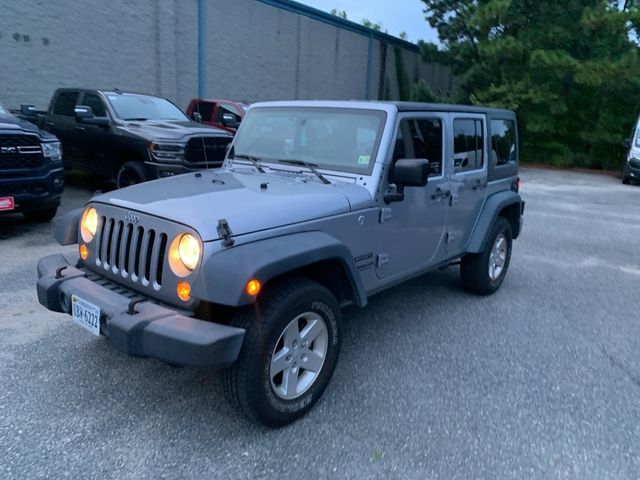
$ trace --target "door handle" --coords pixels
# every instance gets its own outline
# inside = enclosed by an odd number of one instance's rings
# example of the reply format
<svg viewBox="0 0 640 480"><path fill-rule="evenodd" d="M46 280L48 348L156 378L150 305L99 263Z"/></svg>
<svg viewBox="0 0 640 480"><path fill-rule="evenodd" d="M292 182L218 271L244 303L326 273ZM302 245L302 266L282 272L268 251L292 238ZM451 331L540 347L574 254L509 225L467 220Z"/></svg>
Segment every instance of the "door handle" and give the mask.
<svg viewBox="0 0 640 480"><path fill-rule="evenodd" d="M473 190L482 189L487 187L487 183L486 182L484 183L481 181L479 180L478 179L472 188Z"/></svg>
<svg viewBox="0 0 640 480"><path fill-rule="evenodd" d="M86 129L85 127L77 126L74 128L79 131L85 131Z"/></svg>
<svg viewBox="0 0 640 480"><path fill-rule="evenodd" d="M431 199L443 198L447 198L451 195L451 191L449 190L445 191L441 190L443 189L437 188L433 194L431 195Z"/></svg>
<svg viewBox="0 0 640 480"><path fill-rule="evenodd" d="M56 125L52 122L45 122L46 125L52 127Z"/></svg>

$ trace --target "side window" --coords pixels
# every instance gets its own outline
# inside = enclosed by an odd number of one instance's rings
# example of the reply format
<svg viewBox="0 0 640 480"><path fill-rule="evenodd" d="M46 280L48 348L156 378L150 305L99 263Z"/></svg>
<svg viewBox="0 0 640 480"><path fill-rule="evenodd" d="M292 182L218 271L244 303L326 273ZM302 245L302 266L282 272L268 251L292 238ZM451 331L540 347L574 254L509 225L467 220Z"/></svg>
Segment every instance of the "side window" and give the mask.
<svg viewBox="0 0 640 480"><path fill-rule="evenodd" d="M492 147L491 158L492 164L498 166L516 162L517 161L516 128L515 120L504 120L496 119L491 121L491 141Z"/></svg>
<svg viewBox="0 0 640 480"><path fill-rule="evenodd" d="M93 112L96 117L106 117L107 115L105 106L103 102L97 94L89 93L85 93L83 100L83 105L87 106L92 108Z"/></svg>
<svg viewBox="0 0 640 480"><path fill-rule="evenodd" d="M421 118L419 119L404 119L400 123L393 156L394 162L400 158L424 158L429 160L430 176L442 176L443 143L443 129L442 120L435 118Z"/></svg>
<svg viewBox="0 0 640 480"><path fill-rule="evenodd" d="M453 125L454 145L454 172L457 173L480 169L483 167L483 149L484 141L482 120L476 119L454 119Z"/></svg>
<svg viewBox="0 0 640 480"><path fill-rule="evenodd" d="M197 102L194 106L193 112L199 112L201 116L203 121L209 122L212 121L212 114L215 104L211 102Z"/></svg>
<svg viewBox="0 0 640 480"><path fill-rule="evenodd" d="M71 117L75 117L74 108L78 98L80 92L64 91L59 93L56 99L54 106L53 113L56 115Z"/></svg>

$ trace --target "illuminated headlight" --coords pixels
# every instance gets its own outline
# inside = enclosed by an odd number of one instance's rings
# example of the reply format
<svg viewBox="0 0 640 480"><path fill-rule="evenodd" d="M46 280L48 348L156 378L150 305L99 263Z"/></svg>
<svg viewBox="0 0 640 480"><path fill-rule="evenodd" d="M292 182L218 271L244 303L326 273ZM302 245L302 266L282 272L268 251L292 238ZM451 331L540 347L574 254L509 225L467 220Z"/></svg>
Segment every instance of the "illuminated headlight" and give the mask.
<svg viewBox="0 0 640 480"><path fill-rule="evenodd" d="M80 227L81 236L84 241L88 243L92 241L94 237L97 230L98 224L98 216L97 212L95 208L92 207L85 210L82 216Z"/></svg>
<svg viewBox="0 0 640 480"><path fill-rule="evenodd" d="M201 244L200 240L190 233L184 233L176 237L171 244L169 252L169 263L173 272L180 277L185 277L197 267L201 254Z"/></svg>
<svg viewBox="0 0 640 480"><path fill-rule="evenodd" d="M149 144L149 151L152 157L159 160L180 160L184 158L184 146L179 144L173 144L165 143L153 142Z"/></svg>
<svg viewBox="0 0 640 480"><path fill-rule="evenodd" d="M42 143L43 156L52 160L57 161L61 160L62 156L62 148L60 142L48 142L46 143Z"/></svg>

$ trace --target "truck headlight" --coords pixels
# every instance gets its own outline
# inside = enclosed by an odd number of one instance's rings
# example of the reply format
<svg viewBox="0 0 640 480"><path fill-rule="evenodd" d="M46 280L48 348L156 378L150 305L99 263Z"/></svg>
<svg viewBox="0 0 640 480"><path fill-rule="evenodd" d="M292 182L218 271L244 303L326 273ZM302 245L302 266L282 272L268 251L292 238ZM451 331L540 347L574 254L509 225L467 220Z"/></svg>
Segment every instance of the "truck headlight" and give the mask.
<svg viewBox="0 0 640 480"><path fill-rule="evenodd" d="M201 254L201 244L200 240L190 233L185 233L177 236L173 241L169 250L169 263L173 273L180 277L185 277L197 267Z"/></svg>
<svg viewBox="0 0 640 480"><path fill-rule="evenodd" d="M81 236L84 241L88 243L92 241L94 237L97 230L98 224L98 216L97 212L95 208L92 207L85 210L83 214L81 219L80 228Z"/></svg>
<svg viewBox="0 0 640 480"><path fill-rule="evenodd" d="M60 161L62 158L62 148L60 142L47 142L41 144L42 146L43 156L50 159L54 161Z"/></svg>
<svg viewBox="0 0 640 480"><path fill-rule="evenodd" d="M154 159L161 160L180 160L184 158L184 149L183 145L178 144L162 143L153 141L155 142L150 143L148 148L151 155Z"/></svg>

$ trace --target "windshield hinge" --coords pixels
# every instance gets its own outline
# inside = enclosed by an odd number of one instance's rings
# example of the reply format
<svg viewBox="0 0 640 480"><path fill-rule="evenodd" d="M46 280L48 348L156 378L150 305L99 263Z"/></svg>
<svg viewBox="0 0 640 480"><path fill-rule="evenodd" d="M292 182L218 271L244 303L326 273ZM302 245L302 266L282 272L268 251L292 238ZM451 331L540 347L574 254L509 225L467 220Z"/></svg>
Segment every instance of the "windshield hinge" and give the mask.
<svg viewBox="0 0 640 480"><path fill-rule="evenodd" d="M220 237L223 241L223 247L230 247L234 245L235 241L231 238L232 234L228 223L226 219L219 219L217 228L217 232Z"/></svg>

